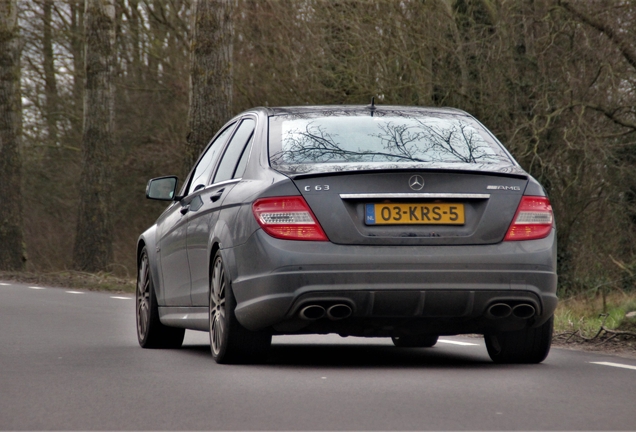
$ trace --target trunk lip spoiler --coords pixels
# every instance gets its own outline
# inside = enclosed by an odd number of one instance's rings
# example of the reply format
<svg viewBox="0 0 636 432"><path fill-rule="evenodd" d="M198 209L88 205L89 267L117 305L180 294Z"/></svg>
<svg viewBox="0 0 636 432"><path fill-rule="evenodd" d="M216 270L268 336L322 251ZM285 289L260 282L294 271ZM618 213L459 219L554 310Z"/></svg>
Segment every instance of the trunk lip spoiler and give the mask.
<svg viewBox="0 0 636 432"><path fill-rule="evenodd" d="M282 174L291 179L297 179L318 177L363 174L391 174L414 172L441 173L470 174L499 176L500 177L509 177L527 180L530 178L529 174L519 167L513 166L508 166L504 169L489 169L443 168L429 167L431 168L411 167L384 169L380 168L358 169L330 170L315 169L301 172L283 169L283 167L272 167L272 169Z"/></svg>

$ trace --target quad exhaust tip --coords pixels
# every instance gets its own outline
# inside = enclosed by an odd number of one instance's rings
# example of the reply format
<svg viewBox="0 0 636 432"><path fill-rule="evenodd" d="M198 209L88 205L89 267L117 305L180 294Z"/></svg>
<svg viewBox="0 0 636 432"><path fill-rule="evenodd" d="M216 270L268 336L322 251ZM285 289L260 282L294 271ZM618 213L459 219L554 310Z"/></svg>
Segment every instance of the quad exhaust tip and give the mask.
<svg viewBox="0 0 636 432"><path fill-rule="evenodd" d="M508 304L502 303L497 303L490 306L487 311L487 315L491 318L505 318L511 315L513 309Z"/></svg>
<svg viewBox="0 0 636 432"><path fill-rule="evenodd" d="M512 313L515 317L523 319L527 319L532 317L536 314L536 310L532 305L528 304L520 304L512 308Z"/></svg>
<svg viewBox="0 0 636 432"><path fill-rule="evenodd" d="M327 315L329 319L334 320L339 320L347 318L352 315L352 309L349 305L343 304L337 304L332 306L327 309Z"/></svg>
<svg viewBox="0 0 636 432"><path fill-rule="evenodd" d="M319 305L310 305L305 307L300 311L299 315L302 319L306 320L311 321L317 320L324 317L326 313L325 308Z"/></svg>

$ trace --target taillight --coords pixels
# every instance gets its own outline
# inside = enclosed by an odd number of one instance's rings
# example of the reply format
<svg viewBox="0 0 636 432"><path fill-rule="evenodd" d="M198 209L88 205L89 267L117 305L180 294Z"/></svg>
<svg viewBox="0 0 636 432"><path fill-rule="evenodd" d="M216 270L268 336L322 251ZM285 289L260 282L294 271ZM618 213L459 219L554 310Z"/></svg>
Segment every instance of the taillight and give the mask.
<svg viewBox="0 0 636 432"><path fill-rule="evenodd" d="M303 197L299 196L286 196L282 197L261 198L255 201L252 206L253 213L257 221L266 233L275 238L291 240L329 241Z"/></svg>
<svg viewBox="0 0 636 432"><path fill-rule="evenodd" d="M541 239L548 236L553 226L553 214L549 199L547 197L531 196L523 196L511 225L503 241L511 241Z"/></svg>

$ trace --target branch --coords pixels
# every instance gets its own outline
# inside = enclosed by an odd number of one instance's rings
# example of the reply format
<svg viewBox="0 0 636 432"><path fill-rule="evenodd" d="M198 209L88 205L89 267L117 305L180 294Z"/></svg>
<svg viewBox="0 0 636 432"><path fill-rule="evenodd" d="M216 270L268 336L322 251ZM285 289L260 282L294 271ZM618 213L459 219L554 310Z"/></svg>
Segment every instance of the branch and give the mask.
<svg viewBox="0 0 636 432"><path fill-rule="evenodd" d="M617 337L616 333L608 338L594 345L596 347L600 346L610 341L616 337Z"/></svg>
<svg viewBox="0 0 636 432"><path fill-rule="evenodd" d="M616 31L604 22L597 18L586 14L578 10L571 4L567 1L560 1L560 5L581 21L586 24L603 33L618 47L624 57L632 67L636 68L636 49L629 43Z"/></svg>
<svg viewBox="0 0 636 432"><path fill-rule="evenodd" d="M585 108L589 108L593 110L598 111L617 124L621 126L636 130L636 122L632 122L620 118L615 115L616 110L612 111L598 105L594 105L586 103L581 102L579 103L575 103L570 106L573 107L577 106L582 106Z"/></svg>
<svg viewBox="0 0 636 432"><path fill-rule="evenodd" d="M636 332L625 331L613 330L609 329L604 326L602 326L601 329L608 333L615 335L626 335L636 337Z"/></svg>
<svg viewBox="0 0 636 432"><path fill-rule="evenodd" d="M586 338L588 337L583 336L582 329L579 329L578 333L580 338L586 341L591 341L597 338L598 336L598 334L595 336L591 338Z"/></svg>

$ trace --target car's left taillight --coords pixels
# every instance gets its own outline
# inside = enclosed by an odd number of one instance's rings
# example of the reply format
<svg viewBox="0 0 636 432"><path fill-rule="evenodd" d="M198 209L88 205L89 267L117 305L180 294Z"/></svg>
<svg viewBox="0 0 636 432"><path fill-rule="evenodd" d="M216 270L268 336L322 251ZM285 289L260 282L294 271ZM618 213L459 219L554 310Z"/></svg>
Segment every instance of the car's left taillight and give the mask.
<svg viewBox="0 0 636 432"><path fill-rule="evenodd" d="M275 238L291 240L322 241L328 241L328 239L306 202L302 196L285 196L281 197L272 197L257 199L252 205L253 213L258 223L266 233Z"/></svg>
<svg viewBox="0 0 636 432"><path fill-rule="evenodd" d="M531 240L544 238L548 236L553 226L554 221L552 209L549 199L547 197L535 196L523 196L519 205L512 223L503 241L508 241Z"/></svg>

